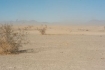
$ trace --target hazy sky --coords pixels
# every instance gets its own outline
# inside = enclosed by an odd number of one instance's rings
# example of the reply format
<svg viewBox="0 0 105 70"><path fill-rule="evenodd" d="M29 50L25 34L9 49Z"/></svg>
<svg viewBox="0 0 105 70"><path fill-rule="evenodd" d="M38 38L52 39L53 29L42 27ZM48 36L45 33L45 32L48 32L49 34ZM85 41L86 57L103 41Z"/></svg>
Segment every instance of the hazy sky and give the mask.
<svg viewBox="0 0 105 70"><path fill-rule="evenodd" d="M15 19L22 20L34 20L44 22L50 22L67 21L88 21L93 19L104 20L105 20L105 0L0 0L0 21L9 20L17 20Z"/></svg>

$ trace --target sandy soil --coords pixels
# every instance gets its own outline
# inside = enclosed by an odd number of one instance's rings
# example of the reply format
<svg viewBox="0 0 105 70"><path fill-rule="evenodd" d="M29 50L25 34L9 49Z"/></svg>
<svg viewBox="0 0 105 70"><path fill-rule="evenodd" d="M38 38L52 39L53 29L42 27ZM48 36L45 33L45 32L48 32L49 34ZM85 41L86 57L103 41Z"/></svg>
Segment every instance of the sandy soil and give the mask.
<svg viewBox="0 0 105 70"><path fill-rule="evenodd" d="M26 50L27 52L22 53L15 55L1 55L0 58L0 70L105 70L105 31L103 27L104 26L48 26L47 31L47 35L40 35L40 33L36 30L35 30L37 26L33 26L32 28L28 30L29 34L28 38L31 44L25 45L19 50Z"/></svg>

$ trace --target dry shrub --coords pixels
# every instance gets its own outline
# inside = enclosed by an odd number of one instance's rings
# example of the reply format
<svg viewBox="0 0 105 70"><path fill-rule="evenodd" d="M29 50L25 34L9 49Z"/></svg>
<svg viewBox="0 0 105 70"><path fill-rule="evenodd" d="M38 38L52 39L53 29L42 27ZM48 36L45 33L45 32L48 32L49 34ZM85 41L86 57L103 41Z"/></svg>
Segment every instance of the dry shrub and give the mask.
<svg viewBox="0 0 105 70"><path fill-rule="evenodd" d="M47 25L43 26L43 25L39 28L36 29L42 34L40 35L45 35L46 33Z"/></svg>
<svg viewBox="0 0 105 70"><path fill-rule="evenodd" d="M19 47L22 47L23 43L24 45L26 41L25 41L27 33L26 31L19 29L15 30L13 27L13 25L9 24L2 24L0 27L0 54L14 54L19 52Z"/></svg>

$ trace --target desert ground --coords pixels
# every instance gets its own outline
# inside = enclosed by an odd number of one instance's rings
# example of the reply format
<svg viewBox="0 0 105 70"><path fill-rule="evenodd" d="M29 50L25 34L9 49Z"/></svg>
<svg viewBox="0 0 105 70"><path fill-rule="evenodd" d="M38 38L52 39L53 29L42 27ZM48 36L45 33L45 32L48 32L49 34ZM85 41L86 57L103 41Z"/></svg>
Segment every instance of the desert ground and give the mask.
<svg viewBox="0 0 105 70"><path fill-rule="evenodd" d="M7 55L0 55L0 70L105 70L105 27L103 26L82 26L75 26L57 25L49 25L47 26L46 35L41 35L39 31L35 29L39 28L41 27L37 25L32 26L34 25L30 26L28 30L27 30L29 34L28 37L28 39L30 43L26 45L22 45L24 46L19 49L22 50L26 51L19 54ZM23 28L25 26L14 26L16 27L14 28L19 27Z"/></svg>

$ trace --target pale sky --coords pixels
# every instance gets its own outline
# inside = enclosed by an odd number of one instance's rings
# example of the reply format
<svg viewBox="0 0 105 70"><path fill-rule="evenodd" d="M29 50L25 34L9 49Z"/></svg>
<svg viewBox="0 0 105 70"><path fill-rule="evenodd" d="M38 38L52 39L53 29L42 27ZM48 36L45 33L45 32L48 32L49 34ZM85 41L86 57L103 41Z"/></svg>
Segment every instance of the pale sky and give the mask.
<svg viewBox="0 0 105 70"><path fill-rule="evenodd" d="M0 21L15 21L16 19L21 20L34 20L42 22L52 22L73 21L89 21L94 19L101 20L105 20L105 0L0 0Z"/></svg>

